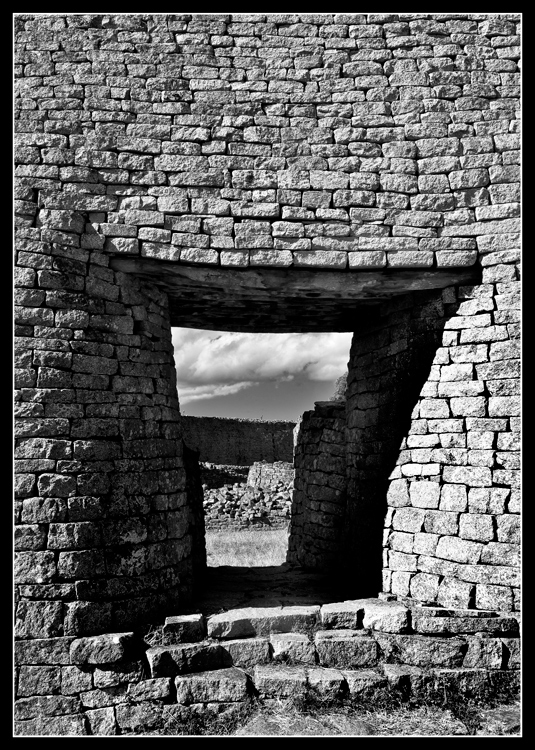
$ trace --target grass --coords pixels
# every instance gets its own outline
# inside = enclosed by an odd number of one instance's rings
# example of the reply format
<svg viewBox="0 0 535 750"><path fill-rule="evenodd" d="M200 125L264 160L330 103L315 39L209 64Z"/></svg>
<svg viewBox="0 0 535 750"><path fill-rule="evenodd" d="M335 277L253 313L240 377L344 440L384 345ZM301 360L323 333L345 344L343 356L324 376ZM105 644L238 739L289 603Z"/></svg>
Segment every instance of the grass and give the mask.
<svg viewBox="0 0 535 750"><path fill-rule="evenodd" d="M394 691L391 695L387 695L374 706L374 701L344 701L330 700L309 693L301 699L289 699L271 700L267 706L252 697L245 703L227 707L220 713L215 714L210 711L196 711L180 720L170 720L162 734L194 736L260 736L264 735L301 736L305 735L354 736L361 735L382 736L473 736L480 730L489 735L508 733L489 725L479 711L480 703L452 693L445 705L428 705L413 701L404 702ZM498 708L508 705L492 702Z"/></svg>
<svg viewBox="0 0 535 750"><path fill-rule="evenodd" d="M235 531L206 531L207 565L211 567L223 566L246 567L256 567L279 566L285 562L288 543L288 533L286 528L280 529L247 530Z"/></svg>
<svg viewBox="0 0 535 750"><path fill-rule="evenodd" d="M404 700L402 695L397 689L389 689L381 695L363 699L347 699L343 701L319 695L313 690L298 698L270 701L270 705L257 704L256 711L252 706L248 725L241 721L233 732L239 735L247 735L249 727L252 735L326 735L425 736L474 736L480 730L489 735L509 733L489 724L480 709L493 707L498 708L519 707L517 700L504 702L504 697L486 703L451 689L445 694L442 705L435 703L428 704L420 699Z"/></svg>

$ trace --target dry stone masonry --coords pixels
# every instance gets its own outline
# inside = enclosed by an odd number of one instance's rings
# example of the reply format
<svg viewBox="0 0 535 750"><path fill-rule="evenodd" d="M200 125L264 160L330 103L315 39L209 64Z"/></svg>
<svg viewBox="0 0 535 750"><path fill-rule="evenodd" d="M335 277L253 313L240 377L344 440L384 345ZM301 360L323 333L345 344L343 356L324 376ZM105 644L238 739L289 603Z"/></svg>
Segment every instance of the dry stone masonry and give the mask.
<svg viewBox="0 0 535 750"><path fill-rule="evenodd" d="M337 401L325 402L316 402L314 411L306 411L296 427L295 479L292 503L289 542L287 560L305 567L315 569L335 568L339 562L339 548L346 511L346 485L345 403Z"/></svg>
<svg viewBox="0 0 535 750"><path fill-rule="evenodd" d="M151 731L168 711L180 720L184 706L226 706L252 687L234 672L176 683L177 678L193 672L240 668L215 636L206 647L179 640L178 656L160 654L148 681L140 676L145 651L136 626L186 612L203 561L202 522L194 457L184 453L170 326L255 332L352 331L345 406L338 406L336 441L317 425L318 447L297 444L294 558L344 571L348 601L383 595L412 613L401 632L385 632L365 623L323 627L332 634L314 638L318 666L341 671L328 684L350 692L363 684L339 654L359 653L380 680L425 684L413 669L441 670L441 679L474 686L480 672L495 692L518 655L520 504L519 492L520 16L506 13L346 14L44 14L15 15L15 373L16 715L20 734L132 734ZM269 677L250 632L248 672L261 696L281 695L282 685L325 685L313 666ZM340 478L337 500L311 496L330 477ZM312 654L310 645L277 640L273 651ZM333 508L343 508L340 526L329 525ZM326 548L324 529L339 529Z"/></svg>
<svg viewBox="0 0 535 750"><path fill-rule="evenodd" d="M265 461L271 464L280 461L291 462L293 458L293 430L296 423L289 421L277 421L246 419L235 419L216 417L200 417L182 416L182 421L185 441L192 448L198 451L200 462L219 465L242 466L250 466L256 462Z"/></svg>
<svg viewBox="0 0 535 750"><path fill-rule="evenodd" d="M230 716L253 699L265 703L308 696L326 700L376 700L386 695L441 705L450 691L465 699L507 698L519 688L519 643L517 618L490 611L458 610L410 605L378 599L361 599L318 606L243 608L204 618L201 614L166 617L161 645L150 646L132 631L89 637L16 642L16 664L37 661L48 666L20 666L19 699L15 704L17 733L28 735L53 734L100 735L173 734L177 727L195 716ZM61 685L63 695L41 695L54 679Z"/></svg>
<svg viewBox="0 0 535 750"><path fill-rule="evenodd" d="M230 472L226 466L212 468L209 472L205 469L204 475L213 486L204 485L204 507L206 528L211 530L222 529L236 530L261 527L286 528L289 522L294 474L293 464L284 462L255 462L249 469L244 481L228 482ZM223 477L223 481L217 481L215 474Z"/></svg>

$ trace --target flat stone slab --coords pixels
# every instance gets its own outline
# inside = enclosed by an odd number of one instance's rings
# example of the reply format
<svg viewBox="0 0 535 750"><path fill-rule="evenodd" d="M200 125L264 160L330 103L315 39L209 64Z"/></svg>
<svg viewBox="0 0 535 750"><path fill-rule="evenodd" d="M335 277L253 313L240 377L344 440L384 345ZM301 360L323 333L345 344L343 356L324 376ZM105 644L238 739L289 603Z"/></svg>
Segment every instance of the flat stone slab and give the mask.
<svg viewBox="0 0 535 750"><path fill-rule="evenodd" d="M179 674L225 668L232 665L229 655L219 644L203 642L191 644L180 644L165 646L156 646L146 650L146 655L150 668L152 677L173 677Z"/></svg>
<svg viewBox="0 0 535 750"><path fill-rule="evenodd" d="M498 612L491 610L477 610L462 608L455 608L439 606L426 606L416 602L411 602L405 600L407 606L412 610L413 614L420 614L432 617L462 617L483 618L506 617L513 617L517 620L518 614Z"/></svg>
<svg viewBox="0 0 535 750"><path fill-rule="evenodd" d="M312 606L290 607L245 608L233 610L220 614L209 616L207 623L208 637L225 639L230 638L241 638L253 636L264 636L274 633L296 632L300 630L313 628L319 619L320 609L319 605Z"/></svg>
<svg viewBox="0 0 535 750"><path fill-rule="evenodd" d="M164 644L185 643L189 643L201 641L206 637L206 630L204 616L201 614L167 617L163 628Z"/></svg>
<svg viewBox="0 0 535 750"><path fill-rule="evenodd" d="M376 598L350 600L339 603L331 603L321 606L321 622L324 627L337 629L344 628L356 629L363 628L381 632L401 633L408 631L410 624L410 611L402 604L396 601L388 601Z"/></svg>
<svg viewBox="0 0 535 750"><path fill-rule="evenodd" d="M235 667L231 667L226 669L209 671L175 677L175 683L177 694L177 702L184 705L195 703L216 702L231 702L242 701L247 697L249 680L246 674L241 670Z"/></svg>
<svg viewBox="0 0 535 750"><path fill-rule="evenodd" d="M375 631L391 633L402 633L407 631L410 626L410 612L404 605L394 601L384 601L372 598L360 600L355 603L360 603L364 609L364 613L362 623L362 627Z"/></svg>
<svg viewBox="0 0 535 750"><path fill-rule="evenodd" d="M497 617L487 618L467 616L457 617L442 616L438 617L413 612L412 626L415 631L422 634L463 634L486 633L490 634L505 633L519 633L519 627L517 619L513 617Z"/></svg>
<svg viewBox="0 0 535 750"><path fill-rule="evenodd" d="M364 614L364 608L360 601L346 601L338 603L329 603L321 606L321 623L324 628L338 629L343 628L355 629L362 628L362 621Z"/></svg>

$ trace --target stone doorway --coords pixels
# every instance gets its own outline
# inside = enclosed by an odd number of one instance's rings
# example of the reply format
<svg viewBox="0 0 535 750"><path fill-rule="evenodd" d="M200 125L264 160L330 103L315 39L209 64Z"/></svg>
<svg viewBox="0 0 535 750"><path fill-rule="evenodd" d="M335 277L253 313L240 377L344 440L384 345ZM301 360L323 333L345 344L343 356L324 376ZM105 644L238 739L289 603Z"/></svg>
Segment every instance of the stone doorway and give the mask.
<svg viewBox="0 0 535 750"><path fill-rule="evenodd" d="M350 356L345 430L345 479L344 506L340 531L330 542L331 560L320 554L312 563L294 556L291 561L313 575L323 577L327 590L337 589L330 600L376 595L381 589L381 559L383 524L387 509L386 496L390 477L409 427L412 409L429 374L445 320L453 311L442 291L452 284L475 282L477 273L473 268L383 272L370 271L349 275L337 271L273 269L234 270L178 265L159 261L115 258L111 262L113 268L157 284L168 296L171 325L224 330L270 332L352 331L354 339ZM325 517L321 510L314 520L315 531L321 533ZM230 607L237 584L235 580L226 586ZM248 573L240 570L237 588L243 590ZM195 589L209 594L206 578ZM293 532L299 548L303 546L296 526ZM366 559L365 576L358 561ZM193 549L199 549L199 541L192 538ZM222 591L222 581L214 581L214 586ZM290 582L290 590L295 594L295 582ZM316 512L309 502L307 511Z"/></svg>

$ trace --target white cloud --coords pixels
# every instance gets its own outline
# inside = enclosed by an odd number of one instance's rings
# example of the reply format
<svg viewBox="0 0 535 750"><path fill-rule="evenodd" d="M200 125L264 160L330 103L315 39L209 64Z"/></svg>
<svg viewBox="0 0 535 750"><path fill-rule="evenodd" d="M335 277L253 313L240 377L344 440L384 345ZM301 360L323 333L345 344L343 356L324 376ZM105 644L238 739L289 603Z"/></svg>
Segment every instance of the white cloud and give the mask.
<svg viewBox="0 0 535 750"><path fill-rule="evenodd" d="M245 388L257 385L257 383L245 381L246 382L235 383L227 385L207 384L199 386L185 385L179 382L178 387L179 391L180 403L183 405L194 401L207 399L222 396L226 396L231 395Z"/></svg>
<svg viewBox="0 0 535 750"><path fill-rule="evenodd" d="M182 405L196 400L231 394L264 381L279 382L291 380L298 376L303 376L312 381L334 381L346 370L352 333L260 334L209 331L193 329L174 328L172 332L176 366L179 397Z"/></svg>

